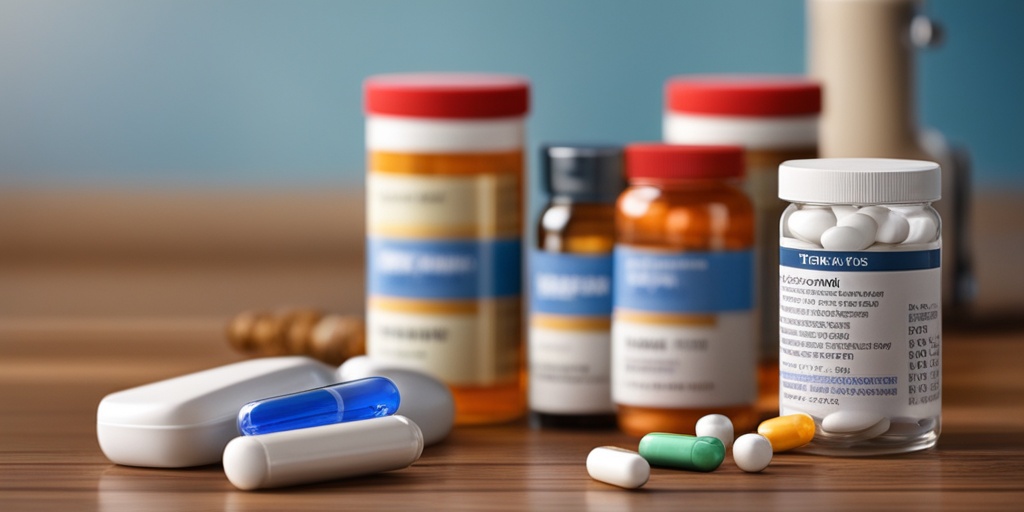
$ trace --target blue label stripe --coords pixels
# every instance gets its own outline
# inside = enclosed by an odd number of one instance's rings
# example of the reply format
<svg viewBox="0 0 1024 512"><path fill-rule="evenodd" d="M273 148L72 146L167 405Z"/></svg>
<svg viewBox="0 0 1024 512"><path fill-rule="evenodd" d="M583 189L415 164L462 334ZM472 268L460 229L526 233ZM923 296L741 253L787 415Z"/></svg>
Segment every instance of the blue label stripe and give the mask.
<svg viewBox="0 0 1024 512"><path fill-rule="evenodd" d="M584 255L548 252L534 249L531 254L530 263L530 288L531 310L540 313L589 316L610 315L612 311L612 276L613 266L611 254L595 255Z"/></svg>
<svg viewBox="0 0 1024 512"><path fill-rule="evenodd" d="M614 273L614 307L634 310L665 313L709 313L750 310L754 303L753 285L754 279L753 251L719 251L675 253L637 249L620 245L615 248Z"/></svg>
<svg viewBox="0 0 1024 512"><path fill-rule="evenodd" d="M521 293L521 243L519 239L477 240L413 240L370 237L367 242L368 290L370 295L410 298L462 300L482 298L513 297Z"/></svg>
<svg viewBox="0 0 1024 512"><path fill-rule="evenodd" d="M874 272L923 270L941 268L941 249L915 251L897 251L879 252L871 251L845 252L796 249L781 247L780 252L780 266L800 269L839 272Z"/></svg>

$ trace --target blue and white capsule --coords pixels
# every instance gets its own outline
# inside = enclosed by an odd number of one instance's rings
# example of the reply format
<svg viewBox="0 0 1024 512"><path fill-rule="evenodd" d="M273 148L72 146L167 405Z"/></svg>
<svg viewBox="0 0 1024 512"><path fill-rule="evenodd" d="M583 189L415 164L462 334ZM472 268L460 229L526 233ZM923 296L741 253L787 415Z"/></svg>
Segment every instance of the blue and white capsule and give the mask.
<svg viewBox="0 0 1024 512"><path fill-rule="evenodd" d="M400 395L397 386L389 379L382 377L371 377L362 379L250 402L239 410L237 423L239 431L244 435L255 435L327 425L393 415L400 406Z"/></svg>

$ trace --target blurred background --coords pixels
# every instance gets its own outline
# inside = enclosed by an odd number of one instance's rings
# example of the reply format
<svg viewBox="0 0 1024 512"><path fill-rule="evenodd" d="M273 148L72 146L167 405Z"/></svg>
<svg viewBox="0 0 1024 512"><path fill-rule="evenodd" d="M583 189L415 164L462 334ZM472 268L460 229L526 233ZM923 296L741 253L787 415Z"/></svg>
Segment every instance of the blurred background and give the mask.
<svg viewBox="0 0 1024 512"><path fill-rule="evenodd" d="M536 170L536 147L542 141L629 141L661 139L662 83L672 75L691 73L803 73L806 68L804 0L433 0L429 1L107 0L0 0L0 293L0 325L20 330L63 322L75 328L110 321L209 323L244 308L304 303L352 313L362 309L362 253L364 152L361 81L369 75L386 72L471 70L522 74L532 79L533 104L528 127L531 177ZM988 312L1012 310L1022 303L1023 281L1000 260L1024 248L1022 236L985 235L987 226L1024 222L1017 206L1024 197L1024 100L1024 33L1017 26L1024 17L1024 2L1017 0L928 0L922 10L946 27L943 45L918 52L918 120L969 151L973 162L972 224L987 244L977 250L978 306ZM540 207L534 178L530 213Z"/></svg>

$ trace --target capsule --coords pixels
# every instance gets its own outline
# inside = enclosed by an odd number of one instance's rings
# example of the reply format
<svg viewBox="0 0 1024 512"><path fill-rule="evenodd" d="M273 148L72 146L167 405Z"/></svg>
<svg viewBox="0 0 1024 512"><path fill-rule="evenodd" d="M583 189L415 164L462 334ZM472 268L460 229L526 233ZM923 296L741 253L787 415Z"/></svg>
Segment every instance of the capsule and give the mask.
<svg viewBox="0 0 1024 512"><path fill-rule="evenodd" d="M803 413L798 413L774 418L766 420L759 425L757 432L768 439L775 453L786 451L801 447L811 442L815 434L815 422L811 416Z"/></svg>
<svg viewBox="0 0 1024 512"><path fill-rule="evenodd" d="M588 455L586 463L588 474L594 479L606 483L629 489L641 487L648 481L650 474L650 464L639 453L612 446L595 447Z"/></svg>
<svg viewBox="0 0 1024 512"><path fill-rule="evenodd" d="M405 417L395 415L386 417L252 436L240 436L228 443L223 453L223 468L228 480L239 489L250 490L304 484L375 473L408 467L420 457L423 447L422 433L417 425Z"/></svg>
<svg viewBox="0 0 1024 512"><path fill-rule="evenodd" d="M371 377L364 379L342 383L286 395L258 400L244 405L239 412L237 421L238 429L243 435L256 435L380 417L395 414L400 404L400 395L397 386L389 379L382 377Z"/></svg>
<svg viewBox="0 0 1024 512"><path fill-rule="evenodd" d="M724 444L717 438L706 436L701 437L686 435L666 433L651 433L644 436L639 443L639 452L651 465L706 472L712 471L719 467L724 459L726 450Z"/></svg>

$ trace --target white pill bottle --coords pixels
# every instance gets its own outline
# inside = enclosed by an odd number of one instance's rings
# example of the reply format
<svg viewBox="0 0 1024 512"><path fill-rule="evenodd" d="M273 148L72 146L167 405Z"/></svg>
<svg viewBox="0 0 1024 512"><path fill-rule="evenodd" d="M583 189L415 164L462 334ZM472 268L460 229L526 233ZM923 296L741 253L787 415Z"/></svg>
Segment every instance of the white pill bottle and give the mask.
<svg viewBox="0 0 1024 512"><path fill-rule="evenodd" d="M936 443L940 432L941 401L941 219L930 204L941 197L940 167L937 163L915 160L860 158L789 160L779 167L779 198L790 202L780 221L780 354L780 414L807 413L814 418L818 428L814 441L801 451L830 455L871 455L907 452L929 448Z"/></svg>

